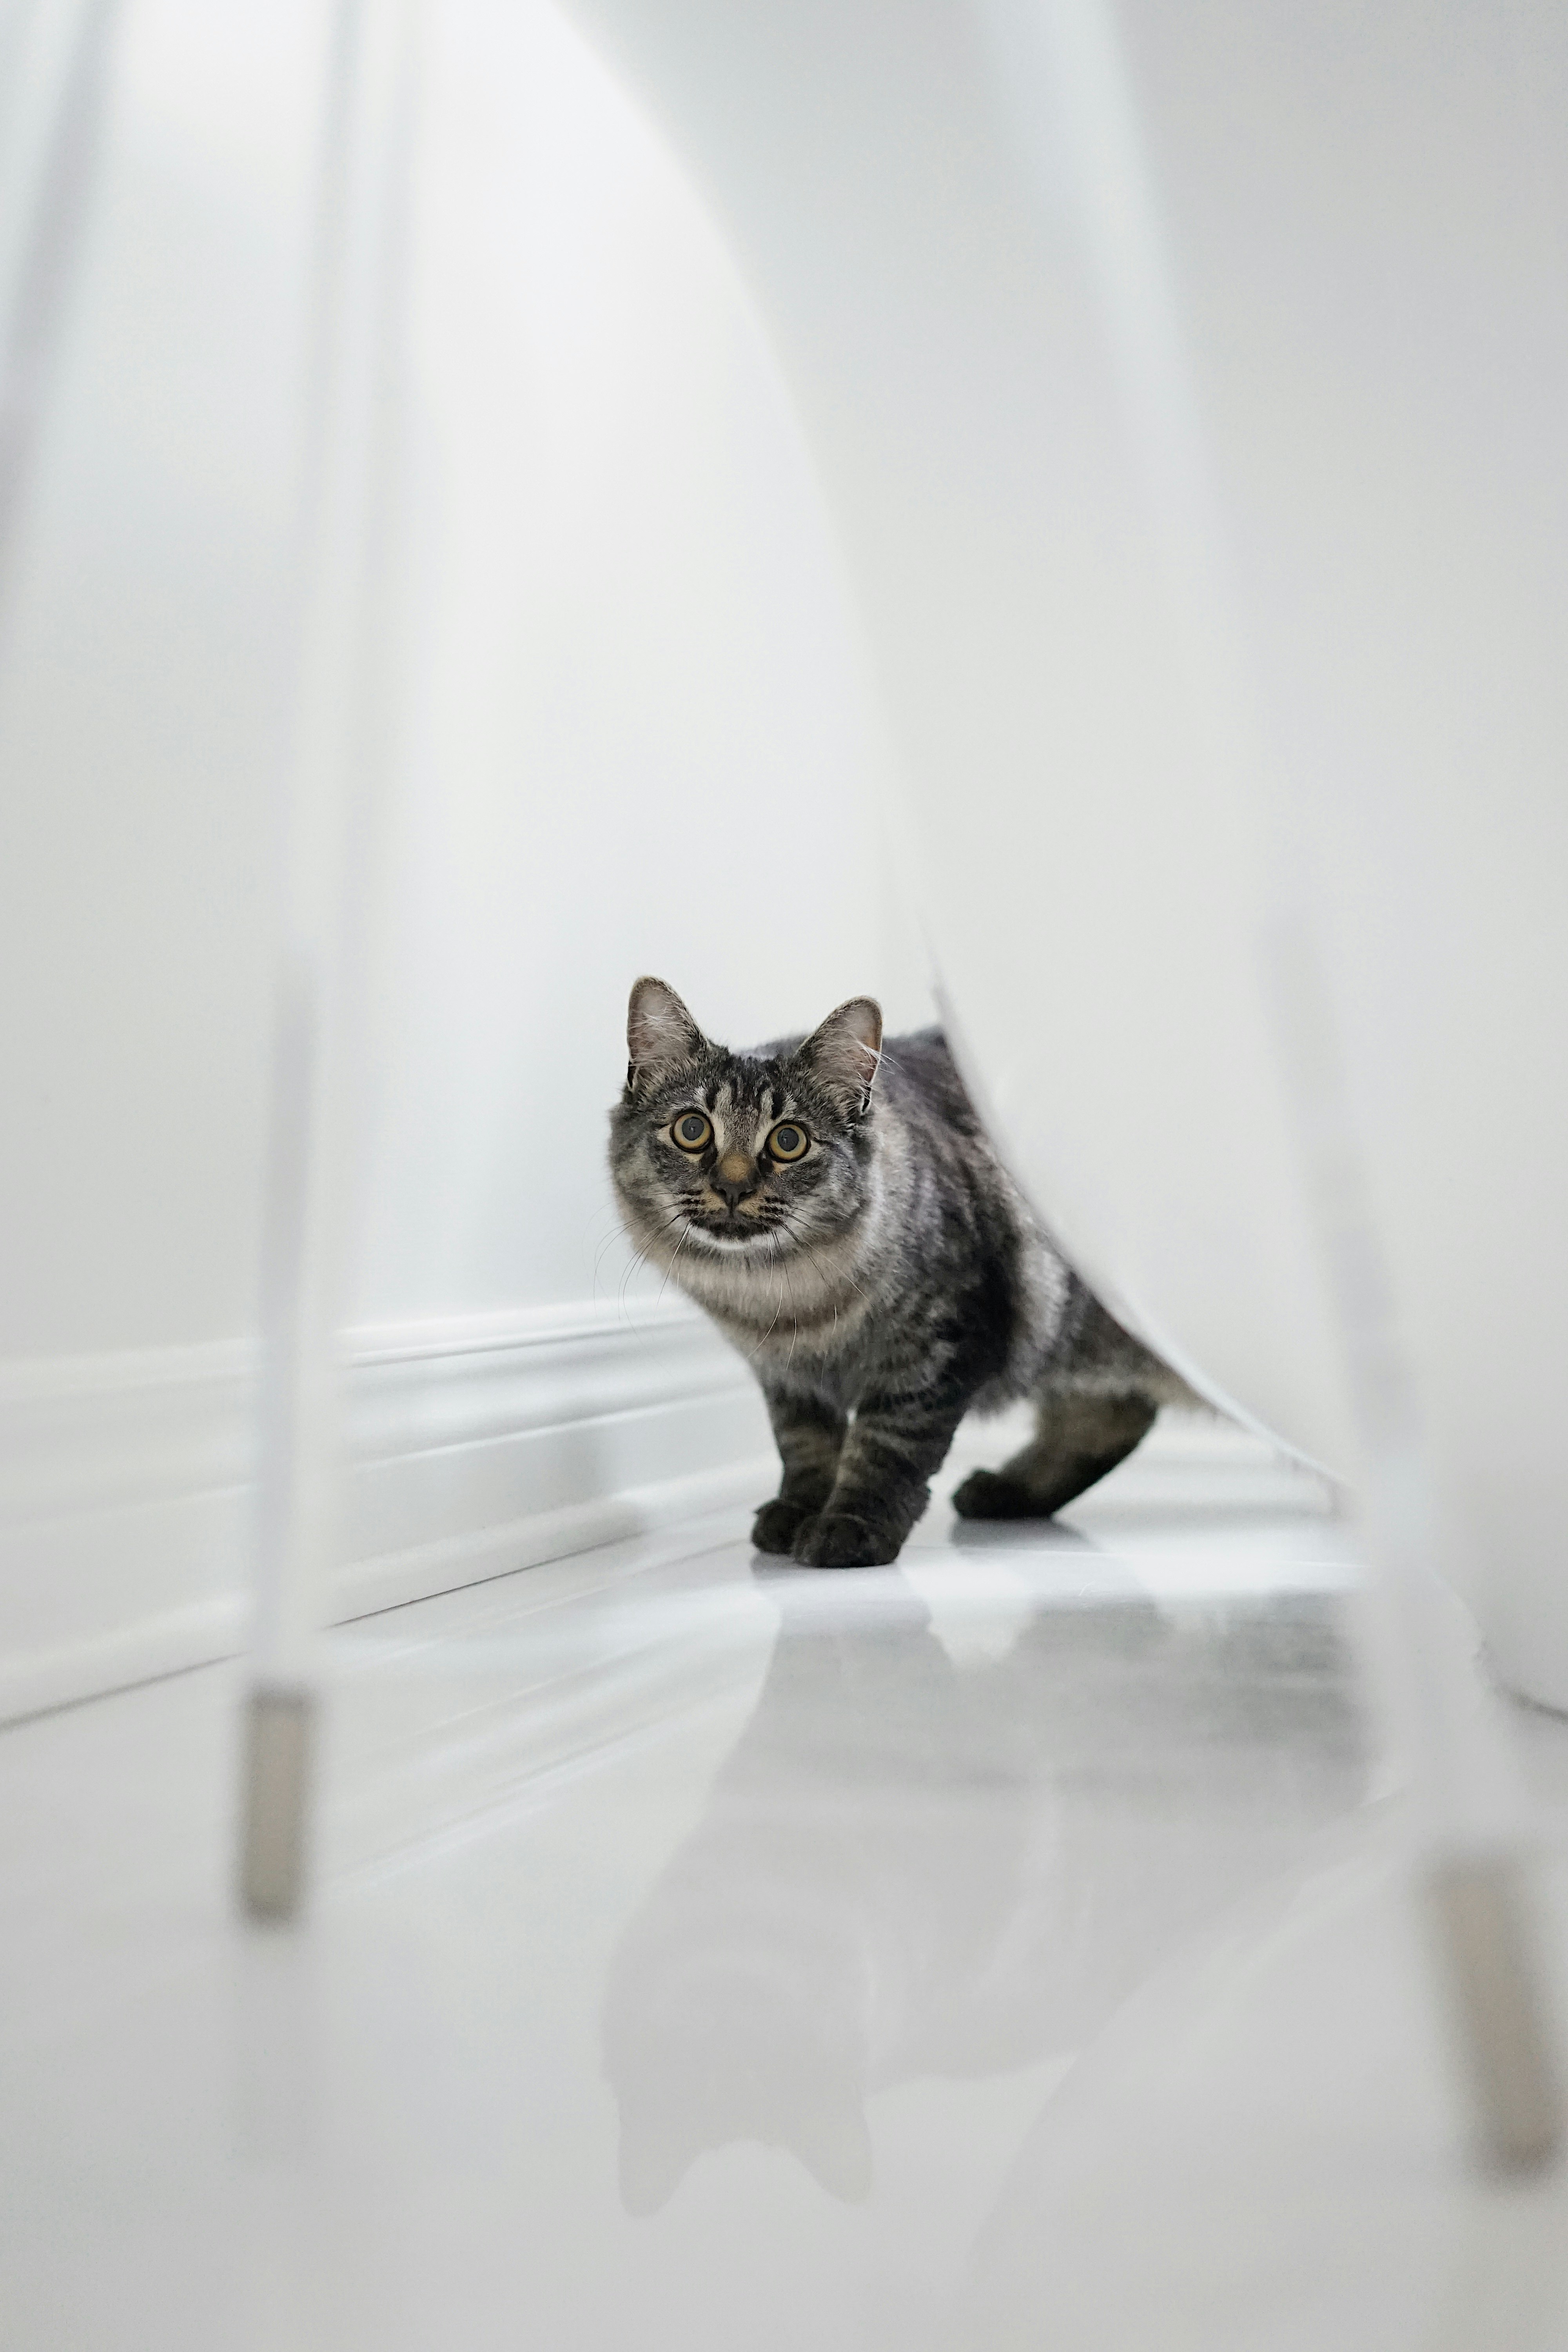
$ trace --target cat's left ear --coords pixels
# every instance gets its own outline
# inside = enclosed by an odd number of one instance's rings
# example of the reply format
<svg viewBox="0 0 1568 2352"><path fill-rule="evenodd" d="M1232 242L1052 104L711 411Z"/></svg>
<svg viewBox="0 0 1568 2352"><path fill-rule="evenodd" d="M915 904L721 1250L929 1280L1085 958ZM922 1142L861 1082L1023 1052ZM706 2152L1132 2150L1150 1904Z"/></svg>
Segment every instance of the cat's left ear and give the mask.
<svg viewBox="0 0 1568 2352"><path fill-rule="evenodd" d="M879 1005L871 998L858 997L839 1005L801 1045L792 1059L808 1068L811 1076L847 1118L858 1118L869 1108L873 1087L880 1059L882 1016Z"/></svg>
<svg viewBox="0 0 1568 2352"><path fill-rule="evenodd" d="M636 982L630 995L627 1024L628 1088L638 1089L697 1059L707 1043L682 1000L665 982L647 975Z"/></svg>

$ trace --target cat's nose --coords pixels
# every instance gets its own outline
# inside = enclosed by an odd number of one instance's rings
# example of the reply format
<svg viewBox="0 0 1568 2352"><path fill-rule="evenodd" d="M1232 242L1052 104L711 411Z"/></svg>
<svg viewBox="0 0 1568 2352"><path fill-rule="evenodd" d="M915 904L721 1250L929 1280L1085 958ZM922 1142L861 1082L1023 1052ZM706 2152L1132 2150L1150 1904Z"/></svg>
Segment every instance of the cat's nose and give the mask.
<svg viewBox="0 0 1568 2352"><path fill-rule="evenodd" d="M731 1152L721 1159L714 1169L711 1180L713 1186L732 1211L742 1199L754 1188L757 1175L756 1163L741 1152Z"/></svg>

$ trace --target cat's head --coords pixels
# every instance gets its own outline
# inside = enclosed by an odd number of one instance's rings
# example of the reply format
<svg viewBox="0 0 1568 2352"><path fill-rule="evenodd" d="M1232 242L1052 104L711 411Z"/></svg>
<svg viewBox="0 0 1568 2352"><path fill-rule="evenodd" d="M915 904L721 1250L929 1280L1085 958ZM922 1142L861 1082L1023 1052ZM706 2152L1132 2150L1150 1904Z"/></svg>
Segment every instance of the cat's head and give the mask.
<svg viewBox="0 0 1568 2352"><path fill-rule="evenodd" d="M622 1207L639 1242L662 1261L681 1251L710 1263L763 1261L835 1239L855 1224L866 1207L872 1156L874 1086L880 1053L881 1014L872 999L856 998L837 1007L810 1036L752 1054L736 1054L705 1037L679 996L662 981L643 977L633 987L628 1012L626 1084L612 1117L611 1170Z"/></svg>
<svg viewBox="0 0 1568 2352"><path fill-rule="evenodd" d="M873 2155L863 2104L864 2057L858 2004L860 1978L847 1951L843 1986L791 1982L790 1956L777 1953L773 1919L734 1922L760 1937L753 1949L652 1948L640 1937L626 1951L609 1987L604 2024L605 2063L620 2115L620 2187L626 2210L639 2216L658 2212L698 2158L746 2142L783 2149L793 2155L831 2196L848 2204L864 2200L872 2186ZM666 1923L700 1934L710 1922L677 1915ZM625 1963L636 1957L649 1972L633 1976Z"/></svg>

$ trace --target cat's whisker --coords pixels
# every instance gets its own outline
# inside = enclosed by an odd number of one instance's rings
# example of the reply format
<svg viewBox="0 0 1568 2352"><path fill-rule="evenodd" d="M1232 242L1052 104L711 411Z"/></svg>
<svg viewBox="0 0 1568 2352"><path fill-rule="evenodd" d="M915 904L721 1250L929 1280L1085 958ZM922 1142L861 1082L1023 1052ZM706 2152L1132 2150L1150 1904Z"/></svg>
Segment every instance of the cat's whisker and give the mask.
<svg viewBox="0 0 1568 2352"><path fill-rule="evenodd" d="M779 1287L778 1298L773 1316L763 1336L761 1345L765 1346L766 1342L771 1337L782 1312L784 1300L782 1279Z"/></svg>
<svg viewBox="0 0 1568 2352"><path fill-rule="evenodd" d="M618 1242L624 1243L626 1237L624 1229L607 1236L599 1245L594 1261L592 1285L592 1295L596 1300L599 1276L605 1256L613 1246Z"/></svg>
<svg viewBox="0 0 1568 2352"><path fill-rule="evenodd" d="M789 1292L793 1329L789 1352L786 1361L786 1370L793 1364L795 1349L799 1338L799 1322L795 1305L793 1283L790 1279L787 1262L781 1259L780 1263Z"/></svg>
<svg viewBox="0 0 1568 2352"><path fill-rule="evenodd" d="M647 1242L637 1249L624 1274L619 1286L618 1305L624 1315L626 1308L626 1294L629 1284L647 1259L653 1245L675 1224L683 1221L685 1212L678 1208L657 1227Z"/></svg>
<svg viewBox="0 0 1568 2352"><path fill-rule="evenodd" d="M692 1227L688 1223L661 1281L656 1303L662 1303L665 1290L687 1242L690 1238Z"/></svg>

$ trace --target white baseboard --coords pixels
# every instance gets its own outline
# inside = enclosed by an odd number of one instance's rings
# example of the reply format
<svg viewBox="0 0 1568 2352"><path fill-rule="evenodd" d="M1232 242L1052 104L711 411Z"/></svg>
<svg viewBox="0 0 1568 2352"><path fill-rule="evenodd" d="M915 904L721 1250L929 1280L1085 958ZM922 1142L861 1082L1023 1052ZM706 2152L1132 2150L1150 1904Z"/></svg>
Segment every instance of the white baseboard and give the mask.
<svg viewBox="0 0 1568 2352"><path fill-rule="evenodd" d="M354 1331L346 1348L350 1455L342 1553L329 1613L341 1620L521 1568L767 1490L772 1449L760 1398L743 1366L689 1307L581 1305ZM242 1342L0 1364L0 1722L232 1654L244 1641L250 1514L252 1350Z"/></svg>
<svg viewBox="0 0 1568 2352"><path fill-rule="evenodd" d="M327 1611L339 1622L535 1564L770 1492L776 1470L763 1405L746 1368L689 1307L582 1305L355 1330L347 1341L348 1472L342 1557ZM240 1342L0 1364L0 1722L234 1654L245 1641L251 1505L252 1350ZM1104 1504L1181 1496L1194 1462L1252 1469L1260 1507L1300 1493L1301 1475L1242 1431L1206 1418L1170 1416L1105 1491ZM961 1439L946 1484L971 1460L998 1460L1026 1432L980 1423Z"/></svg>

